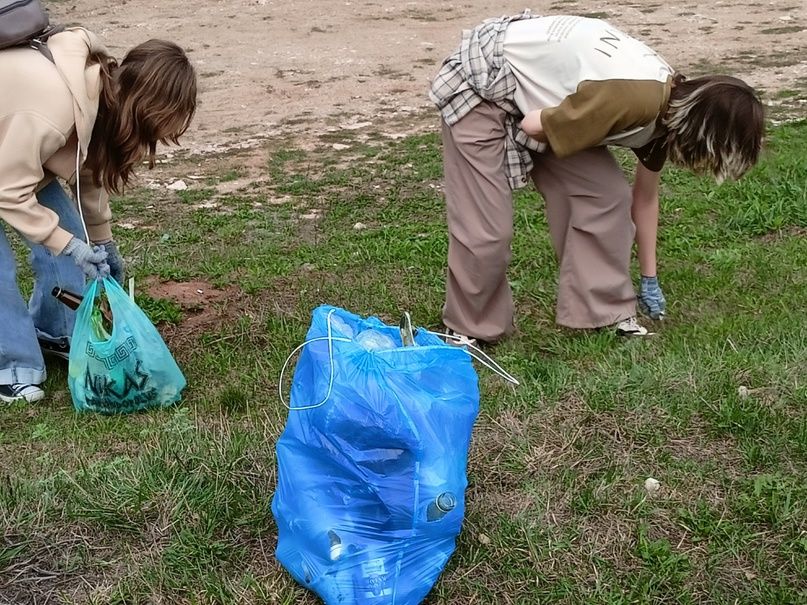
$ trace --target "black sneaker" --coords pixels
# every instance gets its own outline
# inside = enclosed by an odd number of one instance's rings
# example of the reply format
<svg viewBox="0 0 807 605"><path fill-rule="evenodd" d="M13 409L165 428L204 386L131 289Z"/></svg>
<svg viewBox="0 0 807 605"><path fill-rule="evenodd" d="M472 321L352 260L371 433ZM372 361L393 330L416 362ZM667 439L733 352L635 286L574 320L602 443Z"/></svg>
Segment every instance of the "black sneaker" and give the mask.
<svg viewBox="0 0 807 605"><path fill-rule="evenodd" d="M38 341L43 353L66 360L69 360L70 346L67 339L63 338L57 341L52 341L39 338Z"/></svg>
<svg viewBox="0 0 807 605"><path fill-rule="evenodd" d="M38 385L16 383L18 384L10 384L0 385L0 401L7 403L11 403L21 401L25 401L31 403L41 400L45 394L43 390Z"/></svg>

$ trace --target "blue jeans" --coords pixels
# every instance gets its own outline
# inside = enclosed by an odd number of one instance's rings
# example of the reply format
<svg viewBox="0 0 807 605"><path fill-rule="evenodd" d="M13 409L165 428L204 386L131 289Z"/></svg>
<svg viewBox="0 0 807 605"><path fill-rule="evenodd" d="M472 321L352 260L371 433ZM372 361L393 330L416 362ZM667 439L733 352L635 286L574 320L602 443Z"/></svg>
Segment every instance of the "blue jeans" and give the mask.
<svg viewBox="0 0 807 605"><path fill-rule="evenodd" d="M52 254L45 246L26 242L31 250L30 258L35 281L31 298L27 306L21 295L16 276L16 257L0 224L0 384L40 384L46 379L46 370L38 338L55 342L70 342L76 313L51 295L52 289L56 286L81 294L84 288L85 280L83 273L70 257ZM58 182L55 180L37 194L39 203L55 212L59 217L59 226L84 240L83 229L77 207Z"/></svg>

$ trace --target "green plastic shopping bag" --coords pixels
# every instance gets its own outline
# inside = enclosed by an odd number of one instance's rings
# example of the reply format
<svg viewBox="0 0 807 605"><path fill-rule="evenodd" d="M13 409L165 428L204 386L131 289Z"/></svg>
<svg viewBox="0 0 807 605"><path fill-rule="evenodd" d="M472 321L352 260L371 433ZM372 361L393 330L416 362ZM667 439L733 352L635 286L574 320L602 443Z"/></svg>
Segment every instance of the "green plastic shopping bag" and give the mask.
<svg viewBox="0 0 807 605"><path fill-rule="evenodd" d="M158 407L170 406L180 399L186 380L160 335L150 320L114 279L107 278L100 282L94 279L86 288L82 302L78 309L72 337L69 364L68 384L75 409L79 411L92 411L110 414L125 413ZM98 310L96 300L104 288L113 319L112 326L105 326Z"/></svg>

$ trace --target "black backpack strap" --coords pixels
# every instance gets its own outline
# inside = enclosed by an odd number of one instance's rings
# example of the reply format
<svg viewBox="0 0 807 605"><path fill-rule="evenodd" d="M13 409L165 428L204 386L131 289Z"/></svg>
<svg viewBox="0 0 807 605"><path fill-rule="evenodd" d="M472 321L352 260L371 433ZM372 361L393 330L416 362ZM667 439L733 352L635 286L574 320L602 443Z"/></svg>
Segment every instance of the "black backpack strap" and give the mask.
<svg viewBox="0 0 807 605"><path fill-rule="evenodd" d="M49 25L48 27L30 41L30 47L37 50L44 55L47 59L53 63L54 61L52 53L47 46L47 40L52 36L62 31L66 28L62 25L55 26Z"/></svg>

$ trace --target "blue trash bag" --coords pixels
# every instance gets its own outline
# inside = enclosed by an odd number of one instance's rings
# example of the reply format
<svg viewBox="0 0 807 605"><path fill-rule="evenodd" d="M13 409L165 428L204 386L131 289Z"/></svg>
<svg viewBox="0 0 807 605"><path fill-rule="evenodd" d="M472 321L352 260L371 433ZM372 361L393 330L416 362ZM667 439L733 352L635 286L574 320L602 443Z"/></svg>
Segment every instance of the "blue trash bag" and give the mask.
<svg viewBox="0 0 807 605"><path fill-rule="evenodd" d="M103 284L113 317L111 333L105 333L94 304L95 298L101 294L98 280L94 280L86 287L83 300L78 308L71 343L68 371L68 384L75 410L108 413L124 413L171 405L180 399L186 380L160 335L150 320L113 278L105 278Z"/></svg>
<svg viewBox="0 0 807 605"><path fill-rule="evenodd" d="M365 319L333 306L320 306L316 310L293 377L288 422L277 444L278 484L271 504L279 533L276 557L299 583L317 593L327 605L417 605L427 596L452 553L463 521L467 457L472 428L479 409L478 378L468 353L421 329L416 333L415 346L403 347L398 327L387 326L375 317Z"/></svg>

